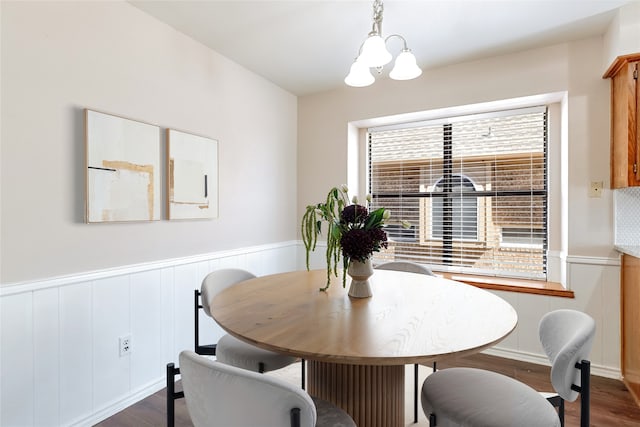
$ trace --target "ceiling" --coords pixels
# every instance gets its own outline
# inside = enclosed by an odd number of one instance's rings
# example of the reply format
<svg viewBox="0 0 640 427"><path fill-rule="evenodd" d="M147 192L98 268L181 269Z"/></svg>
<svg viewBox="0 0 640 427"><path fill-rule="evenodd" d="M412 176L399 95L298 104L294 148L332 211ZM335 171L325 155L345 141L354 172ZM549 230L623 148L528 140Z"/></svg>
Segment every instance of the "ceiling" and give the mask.
<svg viewBox="0 0 640 427"><path fill-rule="evenodd" d="M130 0L131 4L296 95L304 95L340 87L372 24L372 1L333 0L257 1L234 1ZM385 0L382 35L401 34L417 58L418 64L423 70L460 62L603 34L618 8L631 1L627 0ZM394 56L402 49L398 38L389 40L388 47Z"/></svg>

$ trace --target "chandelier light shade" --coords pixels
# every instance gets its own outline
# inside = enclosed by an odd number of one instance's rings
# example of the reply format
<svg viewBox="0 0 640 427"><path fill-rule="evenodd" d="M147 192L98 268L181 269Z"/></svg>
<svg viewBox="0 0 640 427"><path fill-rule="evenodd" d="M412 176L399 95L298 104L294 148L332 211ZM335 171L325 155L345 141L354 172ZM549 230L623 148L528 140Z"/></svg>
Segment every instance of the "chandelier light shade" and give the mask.
<svg viewBox="0 0 640 427"><path fill-rule="evenodd" d="M354 87L363 87L371 85L375 80L374 76L370 73L370 68L362 62L359 57L351 66L350 71L344 81L348 85Z"/></svg>
<svg viewBox="0 0 640 427"><path fill-rule="evenodd" d="M357 59L363 62L362 63L371 68L378 67L382 67L390 62L393 58L387 49L385 41L378 35L370 35L364 43L362 47L362 51Z"/></svg>
<svg viewBox="0 0 640 427"><path fill-rule="evenodd" d="M375 68L380 75L384 66L391 62L393 58L392 54L388 50L386 45L390 38L396 37L401 39L403 43L403 49L397 57L392 70L389 75L393 80L408 80L413 79L421 75L422 71L417 65L416 58L408 47L405 38L397 34L393 34L383 39L382 32L383 6L382 0L375 0L373 4L373 22L372 29L367 38L360 47L357 58L352 65L349 73L344 80L347 85L355 87L363 87L371 85L375 80L374 76L370 73L370 68Z"/></svg>
<svg viewBox="0 0 640 427"><path fill-rule="evenodd" d="M415 56L408 49L401 52L396 59L394 66L389 75L393 80L408 80L416 78L422 74L422 70L417 65Z"/></svg>

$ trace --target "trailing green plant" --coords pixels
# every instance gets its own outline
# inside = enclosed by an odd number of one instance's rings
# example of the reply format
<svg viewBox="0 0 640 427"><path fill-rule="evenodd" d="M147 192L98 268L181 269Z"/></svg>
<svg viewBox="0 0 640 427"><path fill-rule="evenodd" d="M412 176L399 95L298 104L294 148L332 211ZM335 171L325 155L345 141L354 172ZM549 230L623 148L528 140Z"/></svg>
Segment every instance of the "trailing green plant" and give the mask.
<svg viewBox="0 0 640 427"><path fill-rule="evenodd" d="M301 232L306 251L306 268L310 270L310 252L315 250L318 237L322 232L322 225L325 221L327 225L326 237L327 247L326 251L327 275L327 282L325 287L319 290L325 291L329 288L332 275L338 278L338 266L341 261L343 270L342 275L343 288L346 286L346 276L351 260L365 262L372 254L387 246L387 235L383 229L384 223L389 217L389 212L382 208L369 212L368 208L358 204L357 198L353 197L353 205L349 202L347 185L343 185L339 188L335 187L330 190L324 203L308 205L302 219ZM371 201L368 195L367 202Z"/></svg>

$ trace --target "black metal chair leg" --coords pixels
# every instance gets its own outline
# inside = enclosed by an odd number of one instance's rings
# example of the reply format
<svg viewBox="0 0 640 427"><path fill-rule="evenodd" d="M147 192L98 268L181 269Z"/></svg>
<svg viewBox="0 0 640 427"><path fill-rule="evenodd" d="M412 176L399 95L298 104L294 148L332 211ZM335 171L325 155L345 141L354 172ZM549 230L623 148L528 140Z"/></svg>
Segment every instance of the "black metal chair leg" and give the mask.
<svg viewBox="0 0 640 427"><path fill-rule="evenodd" d="M429 416L429 426L432 427L436 427L436 415L432 413Z"/></svg>
<svg viewBox="0 0 640 427"><path fill-rule="evenodd" d="M169 363L166 367L166 395L167 417L167 427L174 427L175 423L175 400L184 397L184 391L175 392L175 376L180 374L180 369L175 367L174 363Z"/></svg>
<svg viewBox="0 0 640 427"><path fill-rule="evenodd" d="M290 412L290 417L291 427L300 427L301 422L300 417L300 409L298 408L292 408Z"/></svg>
<svg viewBox="0 0 640 427"><path fill-rule="evenodd" d="M200 306L199 302L199 298L200 292L196 289L194 292L194 329L195 333L194 338L194 351L199 354L199 312L198 310Z"/></svg>
<svg viewBox="0 0 640 427"><path fill-rule="evenodd" d="M414 423L418 423L418 382L419 380L418 375L419 369L418 364L414 364Z"/></svg>
<svg viewBox="0 0 640 427"><path fill-rule="evenodd" d="M580 364L581 376L580 396L581 398L581 427L589 427L590 423L590 361L582 360Z"/></svg>
<svg viewBox="0 0 640 427"><path fill-rule="evenodd" d="M216 356L216 344L200 345L199 340L199 309L203 308L200 302L200 297L201 293L197 288L194 292L194 330L195 334L194 339L194 351L198 354L203 355L207 355Z"/></svg>
<svg viewBox="0 0 640 427"><path fill-rule="evenodd" d="M173 396L175 383L174 380L174 375L175 369L173 363L168 363L166 369L166 396L167 418L167 427L174 427L175 423L174 404L174 400Z"/></svg>
<svg viewBox="0 0 640 427"><path fill-rule="evenodd" d="M306 363L305 359L301 359L301 381L302 389L305 390L306 388L306 368L305 370Z"/></svg>

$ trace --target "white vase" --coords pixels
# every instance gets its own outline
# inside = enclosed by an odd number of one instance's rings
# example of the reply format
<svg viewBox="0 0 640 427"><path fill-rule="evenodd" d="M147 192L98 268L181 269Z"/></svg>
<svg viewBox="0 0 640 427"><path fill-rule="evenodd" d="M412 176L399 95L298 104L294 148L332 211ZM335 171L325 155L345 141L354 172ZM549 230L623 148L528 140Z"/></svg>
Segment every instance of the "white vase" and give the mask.
<svg viewBox="0 0 640 427"><path fill-rule="evenodd" d="M368 259L364 262L352 260L347 271L348 275L352 278L348 294L350 297L359 298L363 298L372 297L372 292L368 278L374 273L370 259Z"/></svg>

